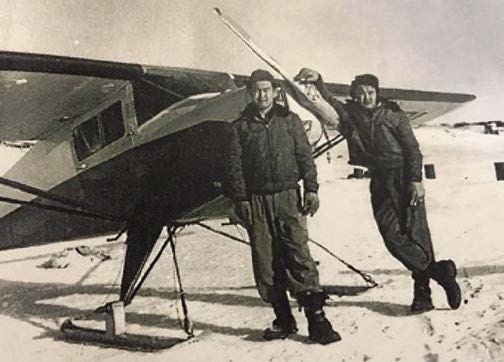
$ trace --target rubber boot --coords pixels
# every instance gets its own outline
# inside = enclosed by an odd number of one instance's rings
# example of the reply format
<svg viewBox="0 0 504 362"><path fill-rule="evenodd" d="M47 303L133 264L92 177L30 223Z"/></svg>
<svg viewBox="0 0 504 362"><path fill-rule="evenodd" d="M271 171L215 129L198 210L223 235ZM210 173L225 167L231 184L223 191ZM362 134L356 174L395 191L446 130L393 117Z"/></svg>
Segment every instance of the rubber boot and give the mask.
<svg viewBox="0 0 504 362"><path fill-rule="evenodd" d="M457 271L455 263L451 260L441 260L433 263L429 266L428 270L430 277L436 281L445 291L447 298L448 303L452 309L456 309L460 306L461 302L461 291L459 286L456 280Z"/></svg>
<svg viewBox="0 0 504 362"><path fill-rule="evenodd" d="M273 308L276 318L272 323L272 327L265 329L263 333L263 339L267 340L284 339L293 334L297 333L298 330L296 322L292 314L290 305L286 295L283 295L279 301L272 304Z"/></svg>
<svg viewBox="0 0 504 362"><path fill-rule="evenodd" d="M411 312L417 314L426 312L435 308L432 303L431 294L431 290L429 285L430 279L428 273L421 272L419 273L413 273L412 277L414 280L414 296L413 301L411 305Z"/></svg>
<svg viewBox="0 0 504 362"><path fill-rule="evenodd" d="M326 317L322 307L325 305L325 301L327 298L327 294L320 292L315 292L311 293L309 292L299 297L298 300L301 306L304 307L305 314L308 321L308 327L309 339L314 342L324 345L339 341L341 340L341 336L337 332L333 330L332 325Z"/></svg>

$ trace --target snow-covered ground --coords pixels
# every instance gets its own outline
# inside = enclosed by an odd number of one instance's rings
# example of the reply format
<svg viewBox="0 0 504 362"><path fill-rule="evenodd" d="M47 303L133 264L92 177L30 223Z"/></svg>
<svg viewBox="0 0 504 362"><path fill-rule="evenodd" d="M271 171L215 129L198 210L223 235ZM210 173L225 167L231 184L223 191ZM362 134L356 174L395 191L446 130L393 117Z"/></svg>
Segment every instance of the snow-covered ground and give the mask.
<svg viewBox="0 0 504 362"><path fill-rule="evenodd" d="M83 344L63 340L58 328L66 318L83 317L75 323L104 329L103 317L90 312L108 300L116 300L124 251L123 237L119 242L105 243L106 237L0 252L0 348L2 361L287 361L487 361L504 360L504 239L504 182L496 182L493 162L504 161L504 136L483 135L482 128L450 129L437 126L420 128L415 131L421 144L425 163L434 163L438 178L425 181L429 222L438 259L451 258L457 261L464 302L458 311L449 310L442 289L433 284L433 299L437 309L421 315L409 315L409 307L412 297L412 280L404 268L386 251L374 223L369 205L368 180L346 179L353 169L346 164L346 145L340 145L331 152L331 164L322 156L318 161L321 186L321 210L309 222L310 236L356 267L370 274L381 286L367 290L364 280L312 243L311 250L319 265L321 280L332 295L325 312L344 340L328 346L310 344L307 338L307 325L302 313L294 310L300 329L298 335L283 341L266 342L261 339L262 331L273 319L272 309L262 302L255 290L248 247L195 226L187 227L177 239L178 256L190 315L195 327L196 337L171 348L154 352L124 350L91 343ZM133 303L126 308L127 333L167 338L185 338L178 321L183 311L175 294L175 280L171 253L166 251ZM68 252L68 267L63 269L45 269L38 267L54 253L81 245L101 248L112 256L111 260L101 261L97 258L79 256L73 249ZM245 236L243 231L232 227L222 227L219 220L207 223L237 236ZM3 168L20 152L1 148Z"/></svg>

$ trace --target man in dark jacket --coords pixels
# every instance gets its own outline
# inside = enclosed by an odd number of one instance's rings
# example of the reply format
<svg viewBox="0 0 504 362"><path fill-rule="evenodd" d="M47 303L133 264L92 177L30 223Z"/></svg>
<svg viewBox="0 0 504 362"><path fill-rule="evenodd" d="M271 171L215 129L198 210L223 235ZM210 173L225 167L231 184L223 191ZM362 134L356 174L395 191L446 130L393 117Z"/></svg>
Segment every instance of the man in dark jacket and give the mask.
<svg viewBox="0 0 504 362"><path fill-rule="evenodd" d="M256 70L250 76L248 90L253 101L244 109L240 118L234 122L229 154L230 158L229 186L230 194L236 203L236 213L246 226L251 243L254 276L259 293L263 300L272 304L276 318L271 328L265 330L263 336L267 340L283 338L298 331L286 293L287 289L304 309L308 321L309 339L325 345L341 339L338 333L334 331L322 308L327 297L320 286L318 272L307 245L308 239L306 215L315 213L319 205L316 167L312 155L312 150L299 117L275 102L275 90L273 76L265 70ZM304 197L302 201L298 184L299 179L303 179Z"/></svg>
<svg viewBox="0 0 504 362"><path fill-rule="evenodd" d="M421 313L433 309L429 282L432 278L444 288L450 307L457 310L461 301L461 292L456 280L456 266L452 260L435 261L432 243L427 221L424 200L425 193L422 182L422 155L406 114L402 112L397 104L378 97L379 91L379 82L377 77L371 74L357 75L351 85L351 100L343 104L329 93L320 75L314 70L303 68L295 79L317 89L321 99L303 97L298 90L293 89L301 104L316 114L322 121L337 127L346 139L349 152L349 164L367 167L370 171L371 177L370 191L372 207L375 219L386 246L390 253L411 271L414 282L414 298L410 309L415 313ZM328 103L336 112L331 113L326 110Z"/></svg>

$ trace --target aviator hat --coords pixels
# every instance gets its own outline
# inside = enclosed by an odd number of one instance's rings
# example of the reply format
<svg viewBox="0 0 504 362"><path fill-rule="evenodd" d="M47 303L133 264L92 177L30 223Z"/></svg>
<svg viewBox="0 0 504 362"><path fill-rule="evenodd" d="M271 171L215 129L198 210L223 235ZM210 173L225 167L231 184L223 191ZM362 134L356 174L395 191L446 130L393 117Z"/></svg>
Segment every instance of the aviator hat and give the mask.
<svg viewBox="0 0 504 362"><path fill-rule="evenodd" d="M368 85L374 87L378 93L379 87L379 81L377 77L375 75L367 73L368 74L364 74L356 75L354 79L351 83L351 87L350 92L351 97L354 98L355 96L356 87L359 85Z"/></svg>
<svg viewBox="0 0 504 362"><path fill-rule="evenodd" d="M270 81L274 88L276 85L274 79L274 78L271 73L265 70L261 69L254 70L251 74L247 83L247 87L249 88L254 84L261 81Z"/></svg>

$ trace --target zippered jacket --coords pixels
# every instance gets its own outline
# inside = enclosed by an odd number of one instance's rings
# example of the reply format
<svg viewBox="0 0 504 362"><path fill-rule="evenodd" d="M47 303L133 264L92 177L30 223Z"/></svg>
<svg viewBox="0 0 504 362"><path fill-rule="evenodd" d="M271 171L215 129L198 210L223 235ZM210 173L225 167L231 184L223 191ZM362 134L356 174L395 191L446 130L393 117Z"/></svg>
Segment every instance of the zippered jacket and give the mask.
<svg viewBox="0 0 504 362"><path fill-rule="evenodd" d="M423 157L407 116L396 104L383 99L379 106L372 110L366 110L357 103L351 100L344 104L333 98L331 103L340 116L339 130L347 140L349 152L349 163L366 167L373 171L379 171L384 169L403 168L407 179L411 181L422 181L422 163Z"/></svg>
<svg viewBox="0 0 504 362"><path fill-rule="evenodd" d="M269 194L299 187L298 181L303 180L304 191L318 192L317 173L312 153L312 148L308 140L301 120L298 115L277 104L276 103L263 120L253 102L245 108L240 117L234 122L229 152L229 164L228 185L231 196L234 200L247 200L251 194Z"/></svg>
<svg viewBox="0 0 504 362"><path fill-rule="evenodd" d="M396 103L385 99L380 99L380 105L372 110L365 109L353 100L348 100L343 104L327 90L321 75L315 84L324 99L329 102L339 115L340 121L338 129L347 140L350 164L363 166L369 168L371 172L397 168L403 168L406 180L418 182L422 180L422 167L423 157L407 116Z"/></svg>

